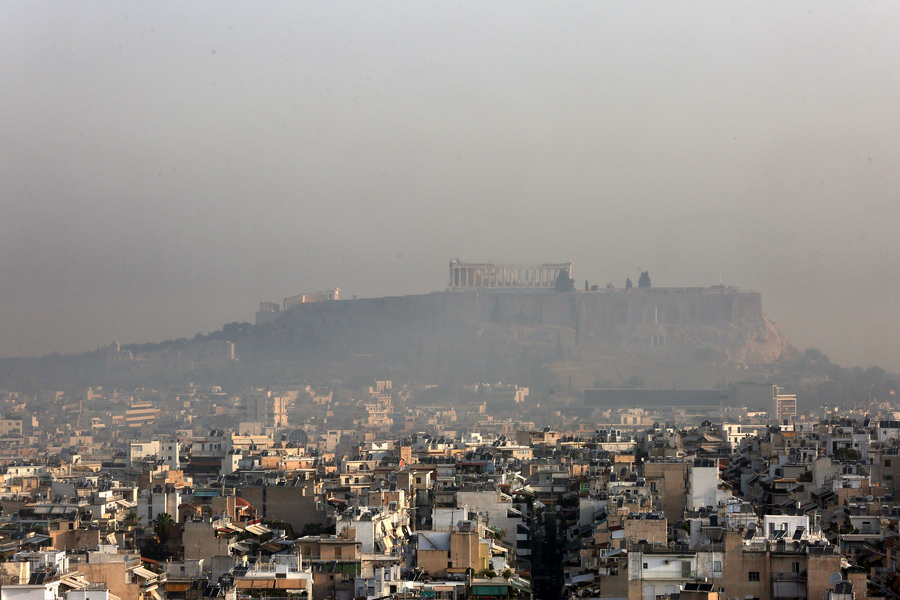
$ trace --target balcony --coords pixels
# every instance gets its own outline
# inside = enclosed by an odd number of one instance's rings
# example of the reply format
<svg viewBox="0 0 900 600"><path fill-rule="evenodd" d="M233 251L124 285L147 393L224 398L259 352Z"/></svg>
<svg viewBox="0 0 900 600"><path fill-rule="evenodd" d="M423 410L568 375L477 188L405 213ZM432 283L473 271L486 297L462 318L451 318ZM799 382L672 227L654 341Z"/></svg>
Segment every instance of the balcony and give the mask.
<svg viewBox="0 0 900 600"><path fill-rule="evenodd" d="M806 570L801 572L772 572L771 577L772 581L790 581L803 582L807 581L807 574Z"/></svg>

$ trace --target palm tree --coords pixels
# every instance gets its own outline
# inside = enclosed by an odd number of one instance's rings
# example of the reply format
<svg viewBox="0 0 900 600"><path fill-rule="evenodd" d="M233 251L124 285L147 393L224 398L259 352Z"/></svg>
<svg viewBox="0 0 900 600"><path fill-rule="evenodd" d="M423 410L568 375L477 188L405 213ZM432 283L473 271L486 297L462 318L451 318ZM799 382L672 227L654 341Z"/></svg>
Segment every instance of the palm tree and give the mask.
<svg viewBox="0 0 900 600"><path fill-rule="evenodd" d="M153 523L154 531L160 542L164 544L168 539L175 522L173 518L170 514L164 512L158 514Z"/></svg>

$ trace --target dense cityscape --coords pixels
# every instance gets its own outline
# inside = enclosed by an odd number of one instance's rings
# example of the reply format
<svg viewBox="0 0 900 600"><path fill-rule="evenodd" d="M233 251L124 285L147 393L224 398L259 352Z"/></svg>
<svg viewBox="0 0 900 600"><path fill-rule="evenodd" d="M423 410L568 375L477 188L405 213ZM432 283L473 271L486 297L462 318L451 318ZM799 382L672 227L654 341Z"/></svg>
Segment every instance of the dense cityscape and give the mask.
<svg viewBox="0 0 900 600"><path fill-rule="evenodd" d="M493 0L487 2L6 0L0 3L0 424L0 600L900 600L900 168L900 2L799 0L632 2Z"/></svg>
<svg viewBox="0 0 900 600"><path fill-rule="evenodd" d="M140 352L115 344L100 350L107 385L1 392L0 448L3 471L0 547L3 600L195 600L199 598L421 599L596 598L639 600L840 600L895 596L899 507L894 502L894 478L900 474L900 413L892 400L894 380L880 369L854 372L872 378L863 401L814 406L778 381L767 381L745 364L737 371L752 377L702 389L653 387L638 377L577 389L541 371L530 380L425 383L414 378L363 378L349 366L345 376L316 381L278 371L278 383L232 388L215 383L215 365L225 377L240 362L241 344L199 336L191 344ZM615 338L620 351L697 355L687 339L699 326L727 328L762 319L758 295L729 288L653 288L647 272L636 285L575 288L570 263L531 266L452 263L448 291L425 297L452 312L462 306L510 329L502 310L539 303L529 328L575 328L579 340L627 327L631 339ZM284 333L322 312L357 306L334 290L261 303L255 325L233 325L227 331ZM554 307L560 301L576 308L574 322ZM482 296L496 302L493 310L484 310ZM141 387L123 387L122 381L142 381Z"/></svg>

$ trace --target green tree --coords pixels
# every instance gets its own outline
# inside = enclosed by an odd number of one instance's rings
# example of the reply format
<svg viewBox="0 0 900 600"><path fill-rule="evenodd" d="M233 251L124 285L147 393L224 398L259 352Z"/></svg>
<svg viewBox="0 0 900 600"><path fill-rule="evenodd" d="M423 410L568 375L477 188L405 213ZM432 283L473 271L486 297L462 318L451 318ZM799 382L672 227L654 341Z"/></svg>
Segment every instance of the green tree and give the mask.
<svg viewBox="0 0 900 600"><path fill-rule="evenodd" d="M153 522L154 533L155 533L161 543L165 544L169 538L175 525L175 521L171 515L167 513L159 513Z"/></svg>
<svg viewBox="0 0 900 600"><path fill-rule="evenodd" d="M640 275L638 283L638 288L651 288L651 283L650 277L648 271L643 271Z"/></svg>
<svg viewBox="0 0 900 600"><path fill-rule="evenodd" d="M625 287L625 291L630 290L633 286L633 284L630 278L626 278Z"/></svg>
<svg viewBox="0 0 900 600"><path fill-rule="evenodd" d="M848 462L857 461L861 459L861 454L859 451L849 448L838 448L834 453L834 459L844 462Z"/></svg>
<svg viewBox="0 0 900 600"><path fill-rule="evenodd" d="M123 525L130 528L139 526L140 522L140 518L136 512L131 511L124 517L123 521Z"/></svg>
<svg viewBox="0 0 900 600"><path fill-rule="evenodd" d="M172 555L168 550L165 545L155 538L148 538L144 543L140 553L142 557L160 561L165 560Z"/></svg>
<svg viewBox="0 0 900 600"><path fill-rule="evenodd" d="M573 291L575 287L575 283L573 278L569 276L568 271L560 271L559 275L556 281L555 286L556 291L562 292L566 292Z"/></svg>
<svg viewBox="0 0 900 600"><path fill-rule="evenodd" d="M126 539L130 538L130 542L131 548L135 548L136 546L135 540L136 530L140 525L140 518L136 512L131 511L123 519L122 523L126 530L129 534Z"/></svg>
<svg viewBox="0 0 900 600"><path fill-rule="evenodd" d="M640 389L644 387L645 381L643 377L639 375L634 375L625 382L624 387L627 389Z"/></svg>

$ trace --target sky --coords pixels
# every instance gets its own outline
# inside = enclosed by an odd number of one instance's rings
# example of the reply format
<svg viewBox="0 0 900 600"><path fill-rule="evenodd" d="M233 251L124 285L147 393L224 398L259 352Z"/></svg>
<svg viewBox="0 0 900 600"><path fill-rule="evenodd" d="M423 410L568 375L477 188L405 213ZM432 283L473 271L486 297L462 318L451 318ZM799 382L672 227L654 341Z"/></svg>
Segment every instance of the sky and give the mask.
<svg viewBox="0 0 900 600"><path fill-rule="evenodd" d="M251 321L260 301L338 287L343 298L427 293L447 287L448 261L573 262L576 282L622 285L647 270L654 286L704 286L723 282L762 293L764 310L798 348L816 347L844 366L876 364L900 372L900 116L900 3L811 1L559 2L53 2L9 0L0 8L0 225L0 357L92 350L112 342L149 342L208 333L231 321Z"/></svg>

